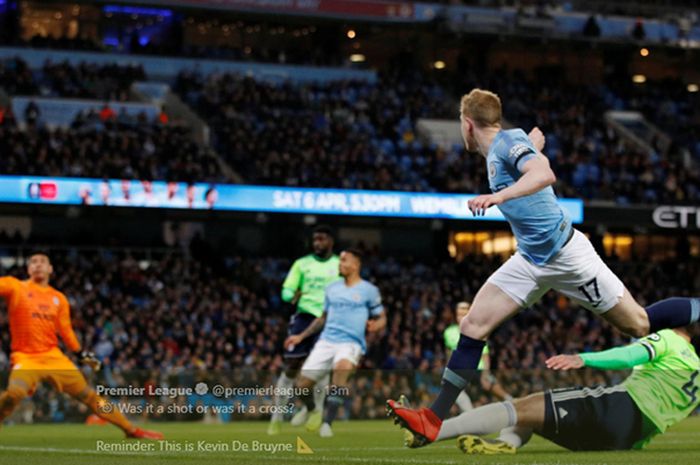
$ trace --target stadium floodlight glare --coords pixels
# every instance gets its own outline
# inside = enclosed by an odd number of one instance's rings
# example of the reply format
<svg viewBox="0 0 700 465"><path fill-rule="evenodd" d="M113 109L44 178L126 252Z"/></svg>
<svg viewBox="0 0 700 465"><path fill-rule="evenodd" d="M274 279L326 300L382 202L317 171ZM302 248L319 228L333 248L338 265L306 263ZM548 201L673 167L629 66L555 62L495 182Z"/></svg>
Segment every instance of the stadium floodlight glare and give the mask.
<svg viewBox="0 0 700 465"><path fill-rule="evenodd" d="M356 32L352 29L351 29L347 31L347 37L350 39L354 39L356 36Z"/></svg>
<svg viewBox="0 0 700 465"><path fill-rule="evenodd" d="M434 62L434 68L440 70L445 68L446 67L446 63L445 62L441 60L438 60Z"/></svg>
<svg viewBox="0 0 700 465"><path fill-rule="evenodd" d="M700 89L699 85L697 84L692 83L687 85L687 90L688 92L693 93L698 92Z"/></svg>
<svg viewBox="0 0 700 465"><path fill-rule="evenodd" d="M642 57L646 57L650 55L650 53L649 49L645 48L641 48L639 53Z"/></svg>
<svg viewBox="0 0 700 465"><path fill-rule="evenodd" d="M645 83L647 79L645 75L639 74L637 74L632 77L632 80L634 83L641 84Z"/></svg>
<svg viewBox="0 0 700 465"><path fill-rule="evenodd" d="M360 63L365 61L366 59L365 55L361 54L352 54L350 57L350 61L354 63Z"/></svg>

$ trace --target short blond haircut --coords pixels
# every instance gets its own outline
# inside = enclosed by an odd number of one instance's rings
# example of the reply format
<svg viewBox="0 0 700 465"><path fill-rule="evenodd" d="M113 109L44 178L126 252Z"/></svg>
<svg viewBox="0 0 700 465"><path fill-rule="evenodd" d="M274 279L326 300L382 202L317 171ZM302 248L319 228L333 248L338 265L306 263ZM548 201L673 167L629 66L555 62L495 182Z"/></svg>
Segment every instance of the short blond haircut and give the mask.
<svg viewBox="0 0 700 465"><path fill-rule="evenodd" d="M460 107L460 114L462 118L471 118L478 127L500 126L502 115L502 108L500 98L495 93L477 88L462 97Z"/></svg>

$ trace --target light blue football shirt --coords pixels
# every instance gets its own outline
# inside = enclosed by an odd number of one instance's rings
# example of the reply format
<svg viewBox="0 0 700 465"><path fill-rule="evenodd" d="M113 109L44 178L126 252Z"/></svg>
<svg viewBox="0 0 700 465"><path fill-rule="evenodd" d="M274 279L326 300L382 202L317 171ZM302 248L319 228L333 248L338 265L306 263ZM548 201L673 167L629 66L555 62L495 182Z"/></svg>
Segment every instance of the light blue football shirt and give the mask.
<svg viewBox="0 0 700 465"><path fill-rule="evenodd" d="M354 342L361 345L363 355L366 350L365 332L368 319L380 315L383 311L380 293L377 287L367 281L363 280L348 288L343 279L332 283L326 287L325 296L325 306L326 320L324 328L319 338L334 343Z"/></svg>
<svg viewBox="0 0 700 465"><path fill-rule="evenodd" d="M516 238L519 252L535 265L544 265L561 249L568 238L572 227L570 218L559 205L552 186L549 186L533 194L509 200L498 206L509 223ZM490 189L495 193L514 184L522 175L521 170L526 161L538 155L527 134L521 129L500 130L492 142L487 157L487 167Z"/></svg>

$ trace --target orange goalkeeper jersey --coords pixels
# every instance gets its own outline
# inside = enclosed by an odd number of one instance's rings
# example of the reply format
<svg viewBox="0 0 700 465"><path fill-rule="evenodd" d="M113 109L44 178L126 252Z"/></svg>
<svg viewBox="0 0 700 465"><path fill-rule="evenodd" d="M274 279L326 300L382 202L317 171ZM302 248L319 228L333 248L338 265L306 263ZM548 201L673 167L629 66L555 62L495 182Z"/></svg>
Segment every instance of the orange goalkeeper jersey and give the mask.
<svg viewBox="0 0 700 465"><path fill-rule="evenodd" d="M35 353L48 351L58 346L57 332L69 350L78 351L81 347L71 326L69 305L65 295L50 286L43 287L28 280L21 281L13 277L0 277L0 296L6 299L8 310L12 352Z"/></svg>

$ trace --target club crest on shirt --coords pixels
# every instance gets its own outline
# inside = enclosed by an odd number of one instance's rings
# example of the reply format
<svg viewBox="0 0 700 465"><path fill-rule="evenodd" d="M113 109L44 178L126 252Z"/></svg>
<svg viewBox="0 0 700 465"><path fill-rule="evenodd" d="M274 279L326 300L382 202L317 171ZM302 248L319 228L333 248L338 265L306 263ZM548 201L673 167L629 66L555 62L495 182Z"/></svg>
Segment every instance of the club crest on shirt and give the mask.
<svg viewBox="0 0 700 465"><path fill-rule="evenodd" d="M59 305L59 301L58 297L54 296L53 299L53 301L54 305L58 306Z"/></svg>
<svg viewBox="0 0 700 465"><path fill-rule="evenodd" d="M489 165L489 170L488 168L490 178L494 178L496 175L496 167L495 162L491 162Z"/></svg>
<svg viewBox="0 0 700 465"><path fill-rule="evenodd" d="M361 297L359 293L354 293L352 297L355 302L359 302L361 301Z"/></svg>

